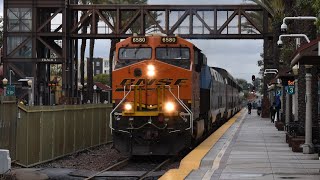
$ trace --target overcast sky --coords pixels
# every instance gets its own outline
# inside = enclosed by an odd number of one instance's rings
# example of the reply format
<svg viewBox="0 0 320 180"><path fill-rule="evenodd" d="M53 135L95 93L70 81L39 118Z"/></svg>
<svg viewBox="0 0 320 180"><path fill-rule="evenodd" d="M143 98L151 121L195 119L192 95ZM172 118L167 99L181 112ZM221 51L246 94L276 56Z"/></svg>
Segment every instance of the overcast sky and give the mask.
<svg viewBox="0 0 320 180"><path fill-rule="evenodd" d="M203 53L207 55L209 65L223 68L227 70L236 78L240 78L245 79L249 82L251 82L251 75L255 74L258 77L259 67L257 66L257 62L260 58L260 54L263 50L263 40L189 40L194 44L203 51ZM148 3L151 4L240 4L245 2L242 0L149 0ZM108 40L97 40L96 43L94 55L96 57L108 57L109 50L110 44ZM3 0L0 0L1 5L0 9L1 15L3 11Z"/></svg>

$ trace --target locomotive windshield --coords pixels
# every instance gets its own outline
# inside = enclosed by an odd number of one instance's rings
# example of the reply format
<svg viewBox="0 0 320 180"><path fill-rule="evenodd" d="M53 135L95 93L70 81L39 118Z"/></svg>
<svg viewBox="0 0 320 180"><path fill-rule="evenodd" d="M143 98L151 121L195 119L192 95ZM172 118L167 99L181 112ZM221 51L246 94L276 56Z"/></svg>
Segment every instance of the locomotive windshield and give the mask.
<svg viewBox="0 0 320 180"><path fill-rule="evenodd" d="M161 61L166 63L180 67L187 69L190 69L190 52L189 48L184 48L180 47L174 48L168 47L165 47L161 48L156 48L156 58Z"/></svg>
<svg viewBox="0 0 320 180"><path fill-rule="evenodd" d="M134 63L138 62L142 60L151 59L152 51L152 49L150 48L138 47L139 48L128 47L124 47L119 49L118 58L115 68L119 68L127 66Z"/></svg>

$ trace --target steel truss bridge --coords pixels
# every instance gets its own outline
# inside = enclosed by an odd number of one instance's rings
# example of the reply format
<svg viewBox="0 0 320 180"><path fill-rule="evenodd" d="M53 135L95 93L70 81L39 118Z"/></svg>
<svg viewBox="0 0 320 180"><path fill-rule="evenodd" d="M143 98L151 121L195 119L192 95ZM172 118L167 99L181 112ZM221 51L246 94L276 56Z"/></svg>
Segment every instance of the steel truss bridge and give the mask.
<svg viewBox="0 0 320 180"><path fill-rule="evenodd" d="M62 69L62 94L66 97L79 97L77 93L78 83L79 44L78 40L89 39L122 39L130 36L134 33L141 35L155 32L170 35L177 35L190 39L264 39L264 64L273 66L273 52L266 51L275 43L269 25L270 14L259 6L253 5L134 5L108 5L104 4L90 5L81 5L76 3L77 0L4 0L4 46L3 51L4 73L7 78L12 69L15 73L13 83L21 78L34 77L36 105L41 97L46 99L50 90L48 86L52 64L61 65ZM258 22L249 15L253 13L261 14L263 22Z"/></svg>

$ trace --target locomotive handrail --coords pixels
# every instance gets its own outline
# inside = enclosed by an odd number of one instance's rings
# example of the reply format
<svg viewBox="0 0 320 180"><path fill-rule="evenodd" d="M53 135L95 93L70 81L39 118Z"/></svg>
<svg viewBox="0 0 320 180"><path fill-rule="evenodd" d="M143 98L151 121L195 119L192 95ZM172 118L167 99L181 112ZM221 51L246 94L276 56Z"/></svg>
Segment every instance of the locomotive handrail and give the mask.
<svg viewBox="0 0 320 180"><path fill-rule="evenodd" d="M133 127L133 126L130 128L128 129L133 129L137 130L140 129L148 124L150 124L154 126L156 128L160 130L162 130L166 128L167 126L167 125L166 123L164 127L159 127L154 124L153 123L149 121L149 122L146 123L138 127Z"/></svg>
<svg viewBox="0 0 320 180"><path fill-rule="evenodd" d="M169 91L179 104L189 113L190 119L190 124L189 128L184 129L187 130L191 129L192 135L193 133L193 114L191 110L179 99L175 96L171 90L171 87L169 85L166 85L164 86L168 87Z"/></svg>
<svg viewBox="0 0 320 180"><path fill-rule="evenodd" d="M169 85L165 85L165 87L168 87L169 92L170 92L177 102L186 110L190 117L190 126L184 130L188 130L191 129L192 134L193 132L193 114L191 110L180 100L182 99L177 98L173 93L171 90L171 87ZM138 85L130 85L130 87L129 91L125 94L123 98L113 110L111 111L110 116L109 128L111 129L111 134L113 130L115 130L112 126L112 115L114 112L123 102L132 90L132 86L133 87ZM119 131L127 133L131 133L129 131L121 130L117 130Z"/></svg>
<svg viewBox="0 0 320 180"><path fill-rule="evenodd" d="M110 116L109 128L111 129L111 133L112 135L112 131L115 129L112 127L112 115L117 108L121 105L127 96L128 96L132 89L132 86L137 86L135 85L130 85L130 88L127 94L125 94L125 96L123 98L113 110L111 111ZM119 131L123 132L130 133L129 131L119 130Z"/></svg>

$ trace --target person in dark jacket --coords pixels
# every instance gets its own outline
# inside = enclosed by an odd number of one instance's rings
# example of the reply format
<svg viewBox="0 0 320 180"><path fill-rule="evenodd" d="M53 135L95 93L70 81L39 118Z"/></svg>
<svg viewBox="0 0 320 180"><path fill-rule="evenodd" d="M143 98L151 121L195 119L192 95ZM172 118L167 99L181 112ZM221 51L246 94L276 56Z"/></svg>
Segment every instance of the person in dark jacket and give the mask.
<svg viewBox="0 0 320 180"><path fill-rule="evenodd" d="M247 106L248 110L248 114L251 114L252 105L251 102L248 102Z"/></svg>
<svg viewBox="0 0 320 180"><path fill-rule="evenodd" d="M276 110L276 102L273 102L272 106L270 108L271 122L274 123Z"/></svg>
<svg viewBox="0 0 320 180"><path fill-rule="evenodd" d="M280 119L279 120L280 115L279 117L281 107L281 103L280 96L276 96L275 103L275 109L276 113L275 111L277 118L276 116L278 122Z"/></svg>

